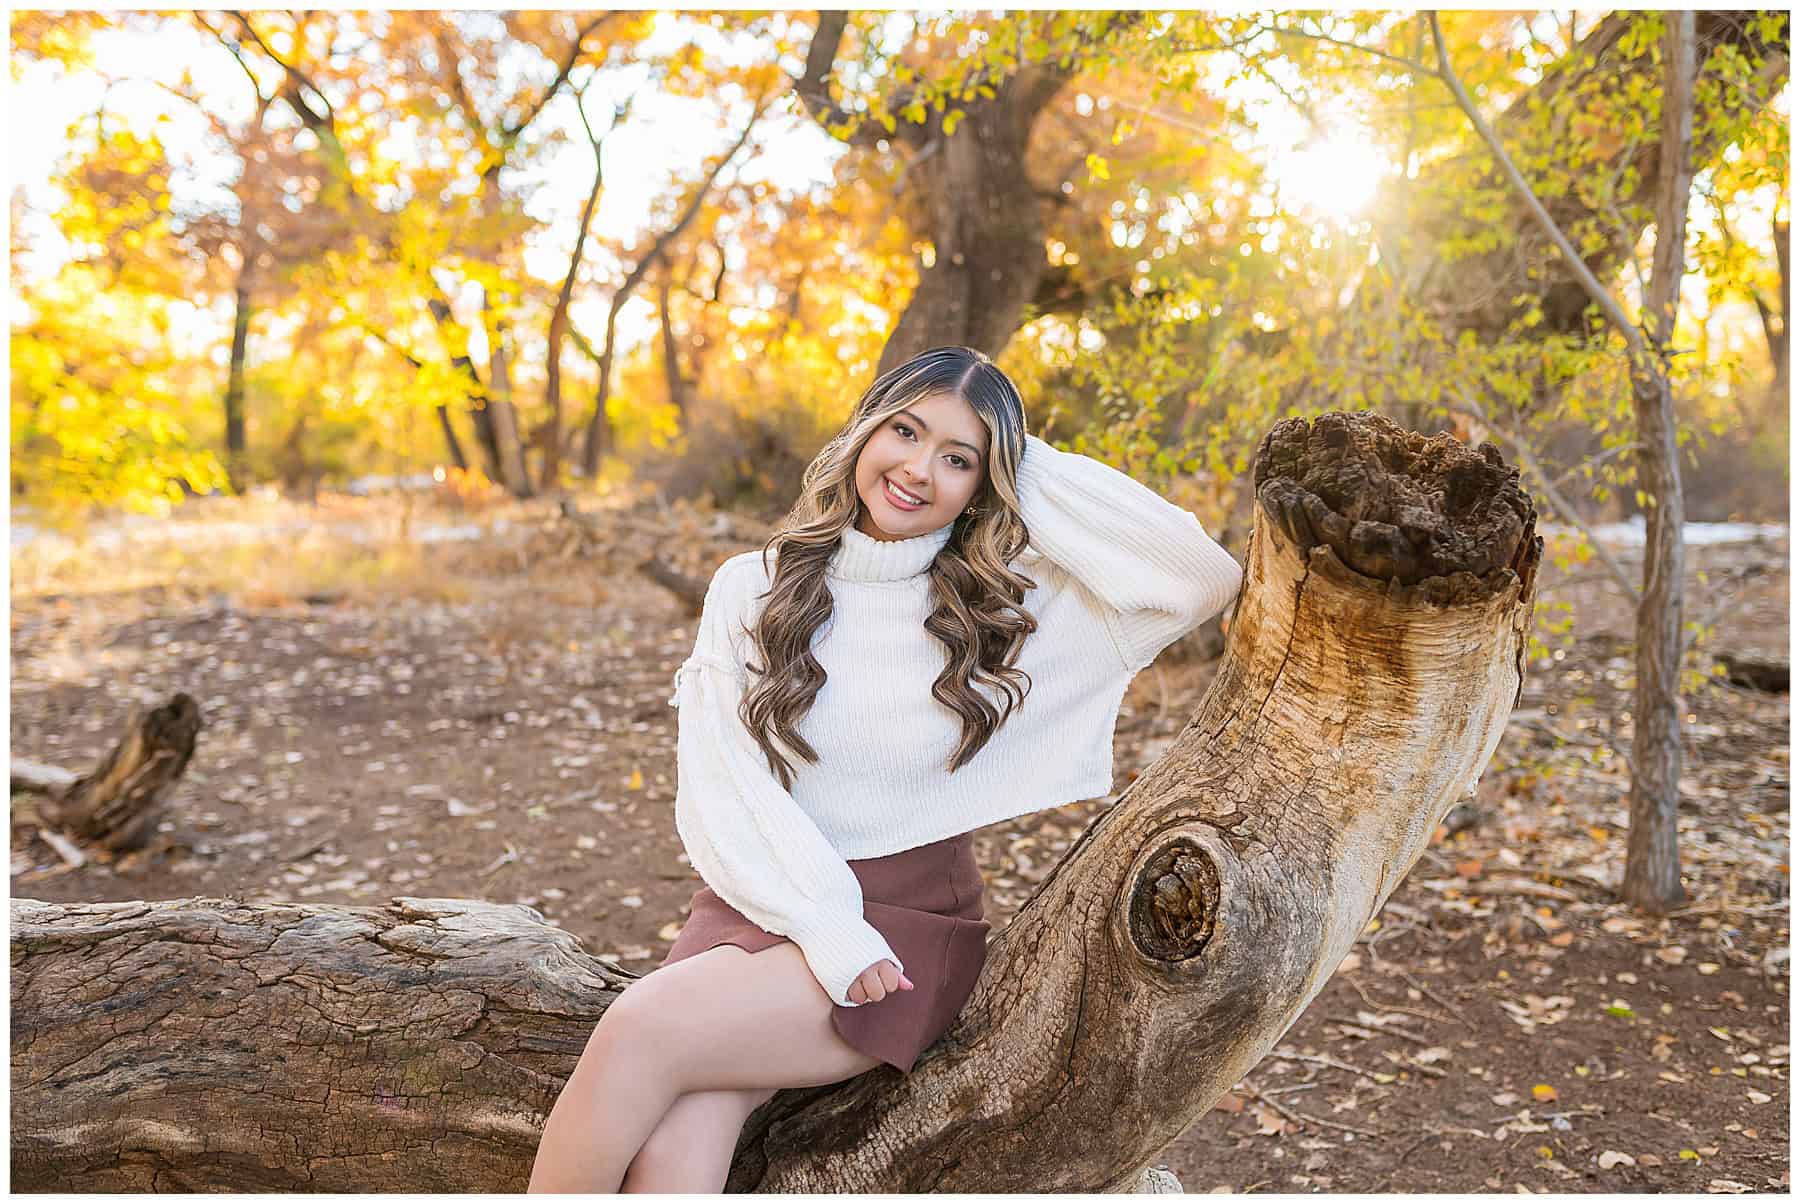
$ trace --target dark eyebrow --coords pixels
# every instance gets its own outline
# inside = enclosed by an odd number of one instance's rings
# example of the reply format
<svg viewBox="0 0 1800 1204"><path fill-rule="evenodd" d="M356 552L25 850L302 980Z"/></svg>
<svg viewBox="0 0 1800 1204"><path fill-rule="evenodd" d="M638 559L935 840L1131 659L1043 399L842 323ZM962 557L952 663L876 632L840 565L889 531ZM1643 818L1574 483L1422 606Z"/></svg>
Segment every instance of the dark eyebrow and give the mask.
<svg viewBox="0 0 1800 1204"><path fill-rule="evenodd" d="M929 434L930 431L929 424L908 409L902 409L898 413L903 414L916 423ZM984 454L980 449L965 441L957 439L947 441L952 444L960 445L967 448L979 458Z"/></svg>

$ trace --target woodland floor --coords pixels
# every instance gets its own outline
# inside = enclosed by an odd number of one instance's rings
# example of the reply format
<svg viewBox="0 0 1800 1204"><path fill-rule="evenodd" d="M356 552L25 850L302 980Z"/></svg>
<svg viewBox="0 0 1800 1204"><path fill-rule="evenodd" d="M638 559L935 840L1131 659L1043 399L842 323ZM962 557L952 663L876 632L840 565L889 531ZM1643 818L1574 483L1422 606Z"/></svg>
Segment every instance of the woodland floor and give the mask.
<svg viewBox="0 0 1800 1204"><path fill-rule="evenodd" d="M632 567L653 549L702 582L722 557L757 545L761 526L746 518L644 506L603 541L574 547L545 504L454 513L426 500L406 512L415 529L478 524L479 540L397 541L402 502L324 494L316 507L267 499L186 507L198 518L80 547L42 538L12 552L11 751L82 771L111 745L134 703L155 704L184 689L201 703L205 728L151 850L70 870L30 826L14 827L12 894L58 902L217 896L378 905L393 895L474 897L529 905L623 969L644 974L662 958L698 885L673 831L675 716L670 677L691 646L695 615ZM1547 557L1539 620L1576 617L1559 660L1532 668L1513 724L1482 780L1469 827L1441 833L1332 980L1262 1064L1163 1154L1186 1191L1761 1192L1789 1187L1789 697L1713 681L1689 697L1680 821L1689 904L1669 919L1642 918L1612 899L1625 856L1627 778L1606 743L1629 747L1630 615L1589 563L1561 571ZM1689 617L1725 598L1731 571L1764 563L1720 616L1709 646L1788 658L1787 540L1688 548ZM981 829L976 840L997 930L1112 796ZM1132 683L1115 737L1119 790L1169 742L1208 685L1215 666L1184 658L1184 640ZM278 543L244 542L248 528L296 524Z"/></svg>

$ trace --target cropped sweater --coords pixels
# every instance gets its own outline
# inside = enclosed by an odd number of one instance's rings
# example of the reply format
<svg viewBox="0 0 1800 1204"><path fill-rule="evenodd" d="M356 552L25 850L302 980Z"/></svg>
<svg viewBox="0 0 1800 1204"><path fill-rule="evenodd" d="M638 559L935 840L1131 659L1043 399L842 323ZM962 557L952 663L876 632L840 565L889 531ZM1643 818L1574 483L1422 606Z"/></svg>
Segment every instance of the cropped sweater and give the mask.
<svg viewBox="0 0 1800 1204"><path fill-rule="evenodd" d="M797 944L816 979L839 1006L853 1006L846 991L863 972L883 958L905 968L881 934L864 919L861 886L846 861L891 854L1049 807L1103 795L1113 787L1113 728L1126 686L1166 646L1222 610L1238 592L1243 571L1192 515L1108 464L1028 436L1016 479L1028 542L1012 566L1037 582L1020 603L1038 621L1014 664L1030 676L1029 693L973 759L952 774L946 767L961 738L961 719L930 694L948 654L923 625L931 610L928 568L950 537L953 523L916 537L884 542L847 527L825 570L834 613L813 637L812 651L829 676L796 728L820 755L815 765L789 752L794 786L785 790L736 712L756 653L747 631L759 620L770 580L759 549L728 557L709 582L693 652L675 673L671 706L678 706L676 827L691 863L709 887L756 924ZM1005 712L1001 688L978 682L971 684Z"/></svg>

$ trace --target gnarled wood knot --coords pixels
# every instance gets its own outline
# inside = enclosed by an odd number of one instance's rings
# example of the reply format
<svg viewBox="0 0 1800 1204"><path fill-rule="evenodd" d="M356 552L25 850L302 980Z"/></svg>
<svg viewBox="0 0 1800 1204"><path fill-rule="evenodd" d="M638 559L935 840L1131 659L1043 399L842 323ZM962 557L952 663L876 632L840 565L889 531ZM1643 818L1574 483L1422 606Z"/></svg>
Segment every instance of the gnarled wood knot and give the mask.
<svg viewBox="0 0 1800 1204"><path fill-rule="evenodd" d="M1130 906L1130 925L1134 942L1144 954L1168 962L1197 956L1212 936L1219 905L1220 877L1210 854L1188 840L1175 841L1150 859L1134 884Z"/></svg>

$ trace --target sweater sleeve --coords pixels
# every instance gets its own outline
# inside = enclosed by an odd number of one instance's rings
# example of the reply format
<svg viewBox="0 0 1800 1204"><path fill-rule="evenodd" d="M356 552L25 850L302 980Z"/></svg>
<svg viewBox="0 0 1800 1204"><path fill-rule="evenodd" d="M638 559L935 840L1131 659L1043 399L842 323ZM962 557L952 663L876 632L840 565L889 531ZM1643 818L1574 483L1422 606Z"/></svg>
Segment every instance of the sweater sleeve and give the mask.
<svg viewBox="0 0 1800 1204"><path fill-rule="evenodd" d="M862 972L883 958L905 968L882 934L864 919L861 885L851 869L782 785L735 711L748 681L732 633L747 608L740 599L742 579L724 566L709 584L693 654L676 672L672 705L679 706L675 819L678 834L699 876L725 901L761 927L793 940L829 997L840 1006L855 1006L846 993Z"/></svg>
<svg viewBox="0 0 1800 1204"><path fill-rule="evenodd" d="M1030 434L1018 470L1017 489L1030 543L1099 598L1120 656L1128 670L1135 672L1149 665L1164 647L1224 609L1236 596L1244 574L1234 558L1207 534L1196 517L1121 471L1094 458L1058 449Z"/></svg>

